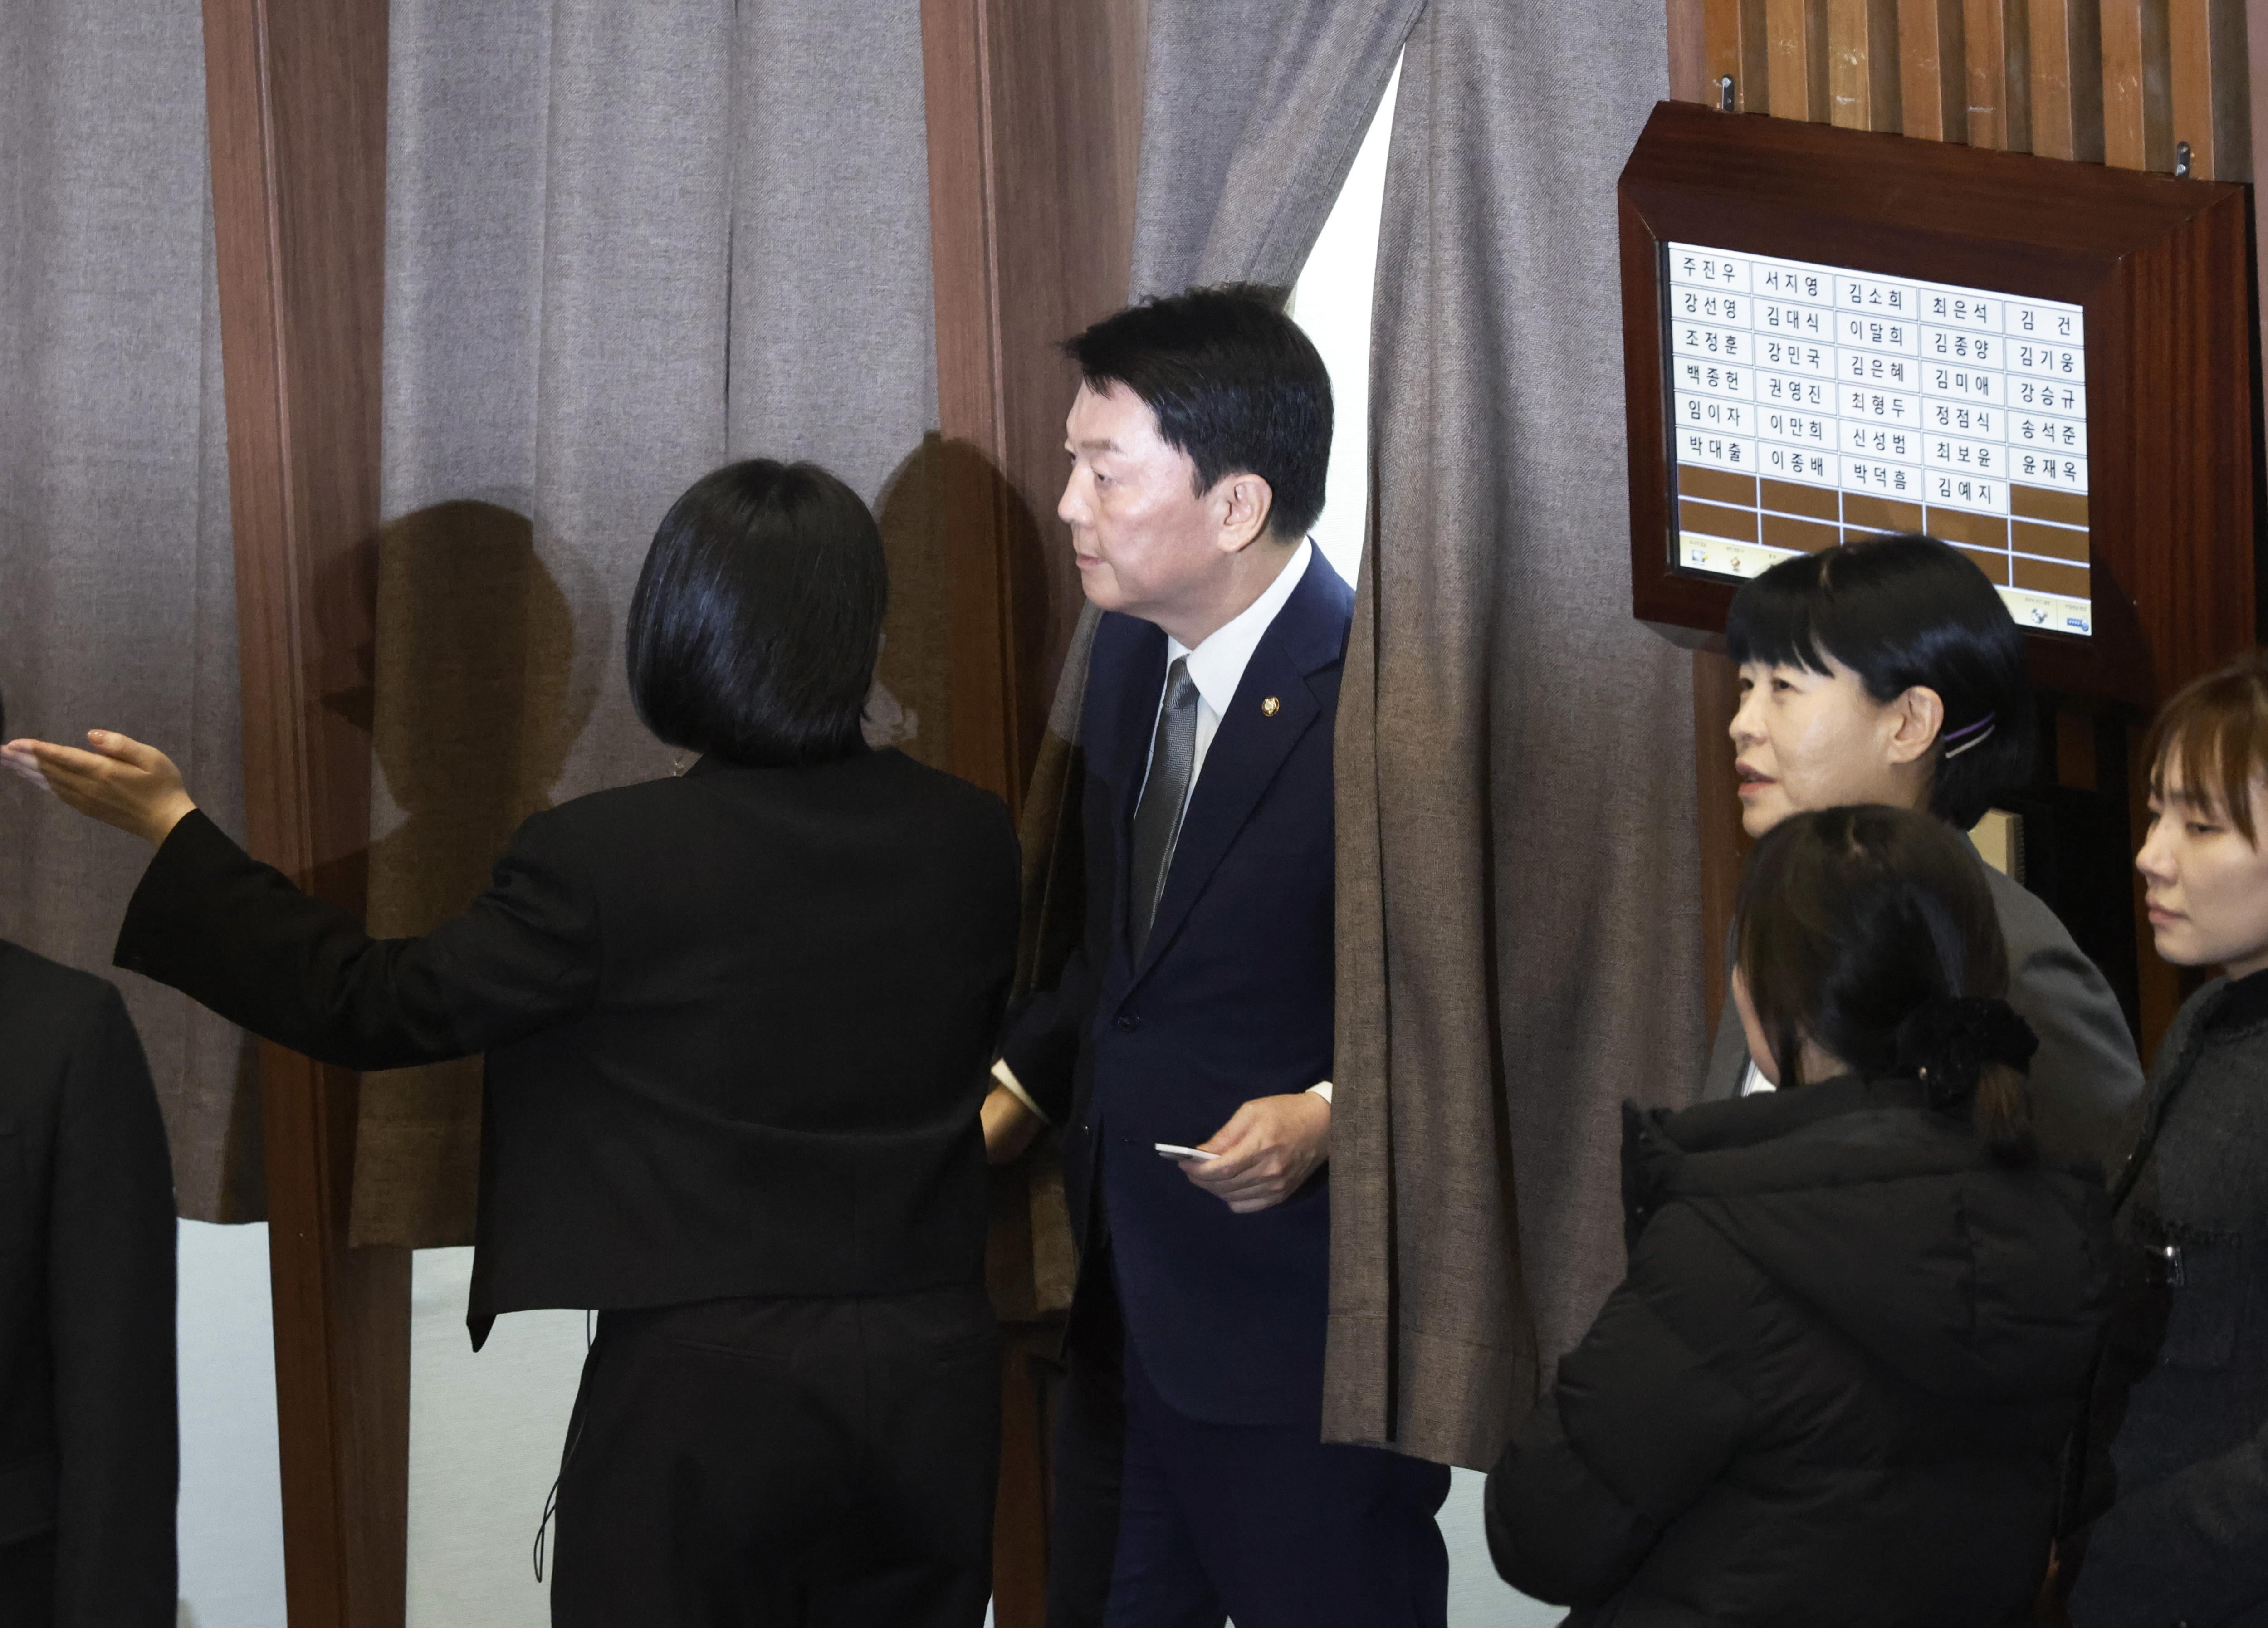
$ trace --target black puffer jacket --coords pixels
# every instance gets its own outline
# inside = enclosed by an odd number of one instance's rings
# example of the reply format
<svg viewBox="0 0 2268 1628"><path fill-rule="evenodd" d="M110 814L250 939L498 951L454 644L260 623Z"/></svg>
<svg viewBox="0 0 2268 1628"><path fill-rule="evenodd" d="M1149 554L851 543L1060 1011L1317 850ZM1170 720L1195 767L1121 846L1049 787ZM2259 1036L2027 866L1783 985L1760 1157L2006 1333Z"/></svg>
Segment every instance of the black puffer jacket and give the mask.
<svg viewBox="0 0 2268 1628"><path fill-rule="evenodd" d="M2105 1194L2091 1175L1996 1168L1962 1122L1928 1111L1912 1082L1844 1080L1702 1105L1666 1118L1626 1109L1624 1178L1630 1271L1487 1482L1487 1529L1498 1571L1517 1588L1578 1607L1571 1624L1634 1628L1695 1624L1992 1624L2026 1621L2048 1557L2062 1453L2077 1416L2105 1311L2110 1243Z"/></svg>

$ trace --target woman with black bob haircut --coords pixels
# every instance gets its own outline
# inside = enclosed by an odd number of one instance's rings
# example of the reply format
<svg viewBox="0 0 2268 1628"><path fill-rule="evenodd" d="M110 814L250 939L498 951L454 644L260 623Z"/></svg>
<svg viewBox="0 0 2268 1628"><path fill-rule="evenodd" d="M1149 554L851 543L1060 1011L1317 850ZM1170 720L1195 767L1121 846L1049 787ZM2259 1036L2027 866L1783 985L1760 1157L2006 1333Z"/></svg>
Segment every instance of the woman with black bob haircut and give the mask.
<svg viewBox="0 0 2268 1628"><path fill-rule="evenodd" d="M663 520L635 592L627 644L631 694L660 737L700 755L681 776L595 792L528 819L465 913L421 939L373 941L356 920L254 860L195 807L161 751L99 731L85 750L15 740L4 755L75 807L148 839L158 849L128 910L116 961L178 988L249 1029L327 1062L366 1071L486 1052L481 1192L468 1322L477 1348L497 1314L541 1307L600 1310L563 1461L553 1619L561 1624L896 1624L976 1628L986 1611L998 1423L997 1332L982 1284L988 1189L978 1115L1016 947L1019 871L1015 836L998 799L860 738L887 588L880 535L858 497L816 466L751 460L699 480Z"/></svg>
<svg viewBox="0 0 2268 1628"><path fill-rule="evenodd" d="M1486 1524L1498 1570L1519 1589L1576 1607L1570 1624L1823 1623L1966 1628L2029 1622L2049 1560L2065 1446L2080 1415L2106 1310L2110 1242L2107 1200L2099 1182L2037 1158L2024 1075L2035 1037L2004 999L2008 976L1998 913L1973 854L1941 821L1878 805L1800 813L1782 821L1752 851L1735 910L1734 991L1745 1050L1777 1090L1666 1113L1626 1106L1624 1167L1629 1272L1487 1481Z"/></svg>
<svg viewBox="0 0 2268 1628"><path fill-rule="evenodd" d="M816 464L752 460L724 467L696 483L674 505L657 531L631 600L626 641L630 693L642 721L663 741L740 764L814 763L862 750L861 715L872 682L887 598L887 571L879 529L864 502Z"/></svg>
<svg viewBox="0 0 2268 1628"><path fill-rule="evenodd" d="M1896 534L1868 538L1785 560L1741 588L1727 615L1726 643L1740 670L1742 704L1731 727L1745 830L1759 838L1796 812L1867 803L1926 811L1963 834L1999 799L2029 777L2037 722L2021 633L1990 579L1960 551L1927 535ZM2121 1148L2121 1123L2142 1093L2142 1077L2132 1035L2108 983L2045 903L1970 851L1999 921L2009 972L2008 1002L2039 1036L2031 1079L2041 1144L2053 1156L2111 1164ZM1764 1088L1727 1005L1701 1093L1712 1100Z"/></svg>

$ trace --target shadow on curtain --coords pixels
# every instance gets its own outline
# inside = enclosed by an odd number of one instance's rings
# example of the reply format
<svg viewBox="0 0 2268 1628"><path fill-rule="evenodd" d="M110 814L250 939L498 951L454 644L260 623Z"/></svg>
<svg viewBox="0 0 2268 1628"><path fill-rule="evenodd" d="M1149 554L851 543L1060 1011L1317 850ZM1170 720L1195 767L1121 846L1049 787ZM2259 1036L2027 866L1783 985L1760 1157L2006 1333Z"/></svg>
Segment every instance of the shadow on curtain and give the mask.
<svg viewBox="0 0 2268 1628"><path fill-rule="evenodd" d="M820 461L877 505L894 573L893 602L869 729L924 761L941 762L950 731L934 442L937 416L919 8L894 0L740 1L497 0L477 6L396 0L390 18L383 495L388 525L373 717L382 725L373 811L372 919L405 931L431 924L470 900L512 826L528 812L591 791L667 773L673 754L645 733L628 703L622 635L630 591L657 523L685 485L727 459L757 455ZM468 1242L478 1157L477 1068L371 1076L357 1138L353 1241L431 1246ZM489 594L497 649L476 649L482 619L453 597ZM430 639L444 641L480 697L475 708L451 668L420 653Z"/></svg>

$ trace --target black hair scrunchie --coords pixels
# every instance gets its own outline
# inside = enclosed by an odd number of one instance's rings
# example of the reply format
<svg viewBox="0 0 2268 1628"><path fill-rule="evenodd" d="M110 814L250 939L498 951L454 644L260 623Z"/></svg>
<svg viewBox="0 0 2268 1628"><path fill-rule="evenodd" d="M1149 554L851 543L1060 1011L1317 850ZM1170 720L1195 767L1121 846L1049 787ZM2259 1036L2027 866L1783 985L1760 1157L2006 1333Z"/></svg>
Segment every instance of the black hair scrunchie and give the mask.
<svg viewBox="0 0 2268 1628"><path fill-rule="evenodd" d="M2026 1073L2039 1042L2031 1027L2000 998L1940 998L1923 1003L1900 1024L1896 1035L1896 1062L1899 1072L1919 1079L1932 1108L1948 1108L1966 1100L1974 1094L1981 1070L1988 1063L1999 1063Z"/></svg>

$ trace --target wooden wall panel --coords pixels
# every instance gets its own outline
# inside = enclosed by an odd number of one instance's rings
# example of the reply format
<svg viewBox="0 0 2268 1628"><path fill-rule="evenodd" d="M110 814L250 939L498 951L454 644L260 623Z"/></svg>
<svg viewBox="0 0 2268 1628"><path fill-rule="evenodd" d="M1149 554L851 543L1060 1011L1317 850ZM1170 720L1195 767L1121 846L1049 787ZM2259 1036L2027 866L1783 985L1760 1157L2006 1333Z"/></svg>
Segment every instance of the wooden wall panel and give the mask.
<svg viewBox="0 0 2268 1628"><path fill-rule="evenodd" d="M1963 0L1899 0L1897 15L1902 133L1925 139L1965 141L1968 134L1967 80Z"/></svg>
<svg viewBox="0 0 2268 1628"><path fill-rule="evenodd" d="M1734 110L1759 114L1770 112L1770 31L1764 0L1704 0L1704 48L1709 95L1699 99L1715 103L1721 79L1729 76L1734 82ZM1675 22L1671 39L1678 38Z"/></svg>
<svg viewBox="0 0 2268 1628"><path fill-rule="evenodd" d="M2029 59L2029 0L1964 0L1963 29L1969 102L1968 114L1969 144L1981 147L2010 151L2029 151L2031 144Z"/></svg>
<svg viewBox="0 0 2268 1628"><path fill-rule="evenodd" d="M2190 145L2190 175L2200 179L2247 181L2251 176L2249 131L2249 70L2242 0L2177 0L2169 9L2170 115L2174 142Z"/></svg>
<svg viewBox="0 0 2268 1628"><path fill-rule="evenodd" d="M1768 35L1767 86L1770 113L1775 117L1826 122L1830 114L1827 0L1764 0Z"/></svg>
<svg viewBox="0 0 2268 1628"><path fill-rule="evenodd" d="M1828 0L1830 120L1838 126L1878 131L1897 131L1901 127L1901 89L1896 0Z"/></svg>
<svg viewBox="0 0 2268 1628"><path fill-rule="evenodd" d="M1709 0L1665 0L1670 98L1716 106L1719 99L1713 78L1709 74L1707 33Z"/></svg>
<svg viewBox="0 0 2268 1628"><path fill-rule="evenodd" d="M2043 156L2100 163L2103 158L2102 69L2099 27L2099 0L2029 0L2029 17L2032 151Z"/></svg>
<svg viewBox="0 0 2268 1628"><path fill-rule="evenodd" d="M922 0L954 726L954 770L1020 808L1059 667L1083 600L1067 538L1054 512L1066 469L1062 428L1078 379L1057 343L1126 302L1148 33L1146 1ZM1029 1173L1022 1164L997 1175L988 1273L1005 1318L1002 1464L995 1523L995 1613L999 1628L1039 1628L1044 1617L1049 1490L1042 1357L1055 1345L1057 1327L1033 1317Z"/></svg>
<svg viewBox="0 0 2268 1628"><path fill-rule="evenodd" d="M2169 173L2174 166L2174 138L2171 127L2169 31L2168 0L2102 0L2100 11L2105 135L2104 161L2117 167Z"/></svg>
<svg viewBox="0 0 2268 1628"><path fill-rule="evenodd" d="M361 912L372 750L366 726L375 608L387 10L383 0L203 0L206 68L239 632L247 835L250 850L321 897ZM293 1628L398 1628L403 1617L408 1448L409 1262L406 1249L345 1247L358 1077L265 1043L261 1047L288 1612Z"/></svg>
<svg viewBox="0 0 2268 1628"><path fill-rule="evenodd" d="M1061 428L1077 379L1057 342L1124 302L1129 272L1147 27L1145 0L1059 7L1042 0L923 0L941 423L946 449L946 529L951 571L955 771L1019 804L1081 596L1068 546L1054 513L1064 472Z"/></svg>
<svg viewBox="0 0 2268 1628"><path fill-rule="evenodd" d="M2258 245L2260 201L2257 195L2258 176L2268 175L2268 116L2260 116L2248 95L2247 121L2255 194L2255 225L2256 313L2268 324L2268 256L2260 254ZM2268 86L2268 0L2247 0L2247 87ZM2268 328L2256 343L2256 357L2268 353ZM2268 436L2268 412L2263 412L2263 432ZM2268 470L2268 457L2264 457L2257 467Z"/></svg>
<svg viewBox="0 0 2268 1628"><path fill-rule="evenodd" d="M1707 95L1685 98L1713 101L1719 75L1734 76L1739 109L1815 122L1824 116L1836 124L2166 173L2176 169L2177 144L2186 144L2187 173L2199 180L2248 180L2268 163L2268 132L2254 129L2250 103L2253 82L2268 83L2268 0L1902 0L1879 9L1862 0L1826 0L1827 63L1822 76L1819 56L1822 7L1802 0L1706 0L1702 30ZM1724 734L1734 707L1734 678L1722 657L1702 652L1693 658L1697 789L1701 800L1705 934L1712 1000L1722 989L1722 939L1742 850ZM2139 840L2141 766L2131 761L2142 718L2120 723L2061 697L2049 709L2066 780L2098 733L2116 762L2113 780L2135 791L2134 836ZM2137 908L2144 1047L2154 1042L2184 991L2179 976L2155 956ZM1885 13L1896 77L1896 114L1884 118ZM2254 254L2258 310L2268 313L2268 264Z"/></svg>

